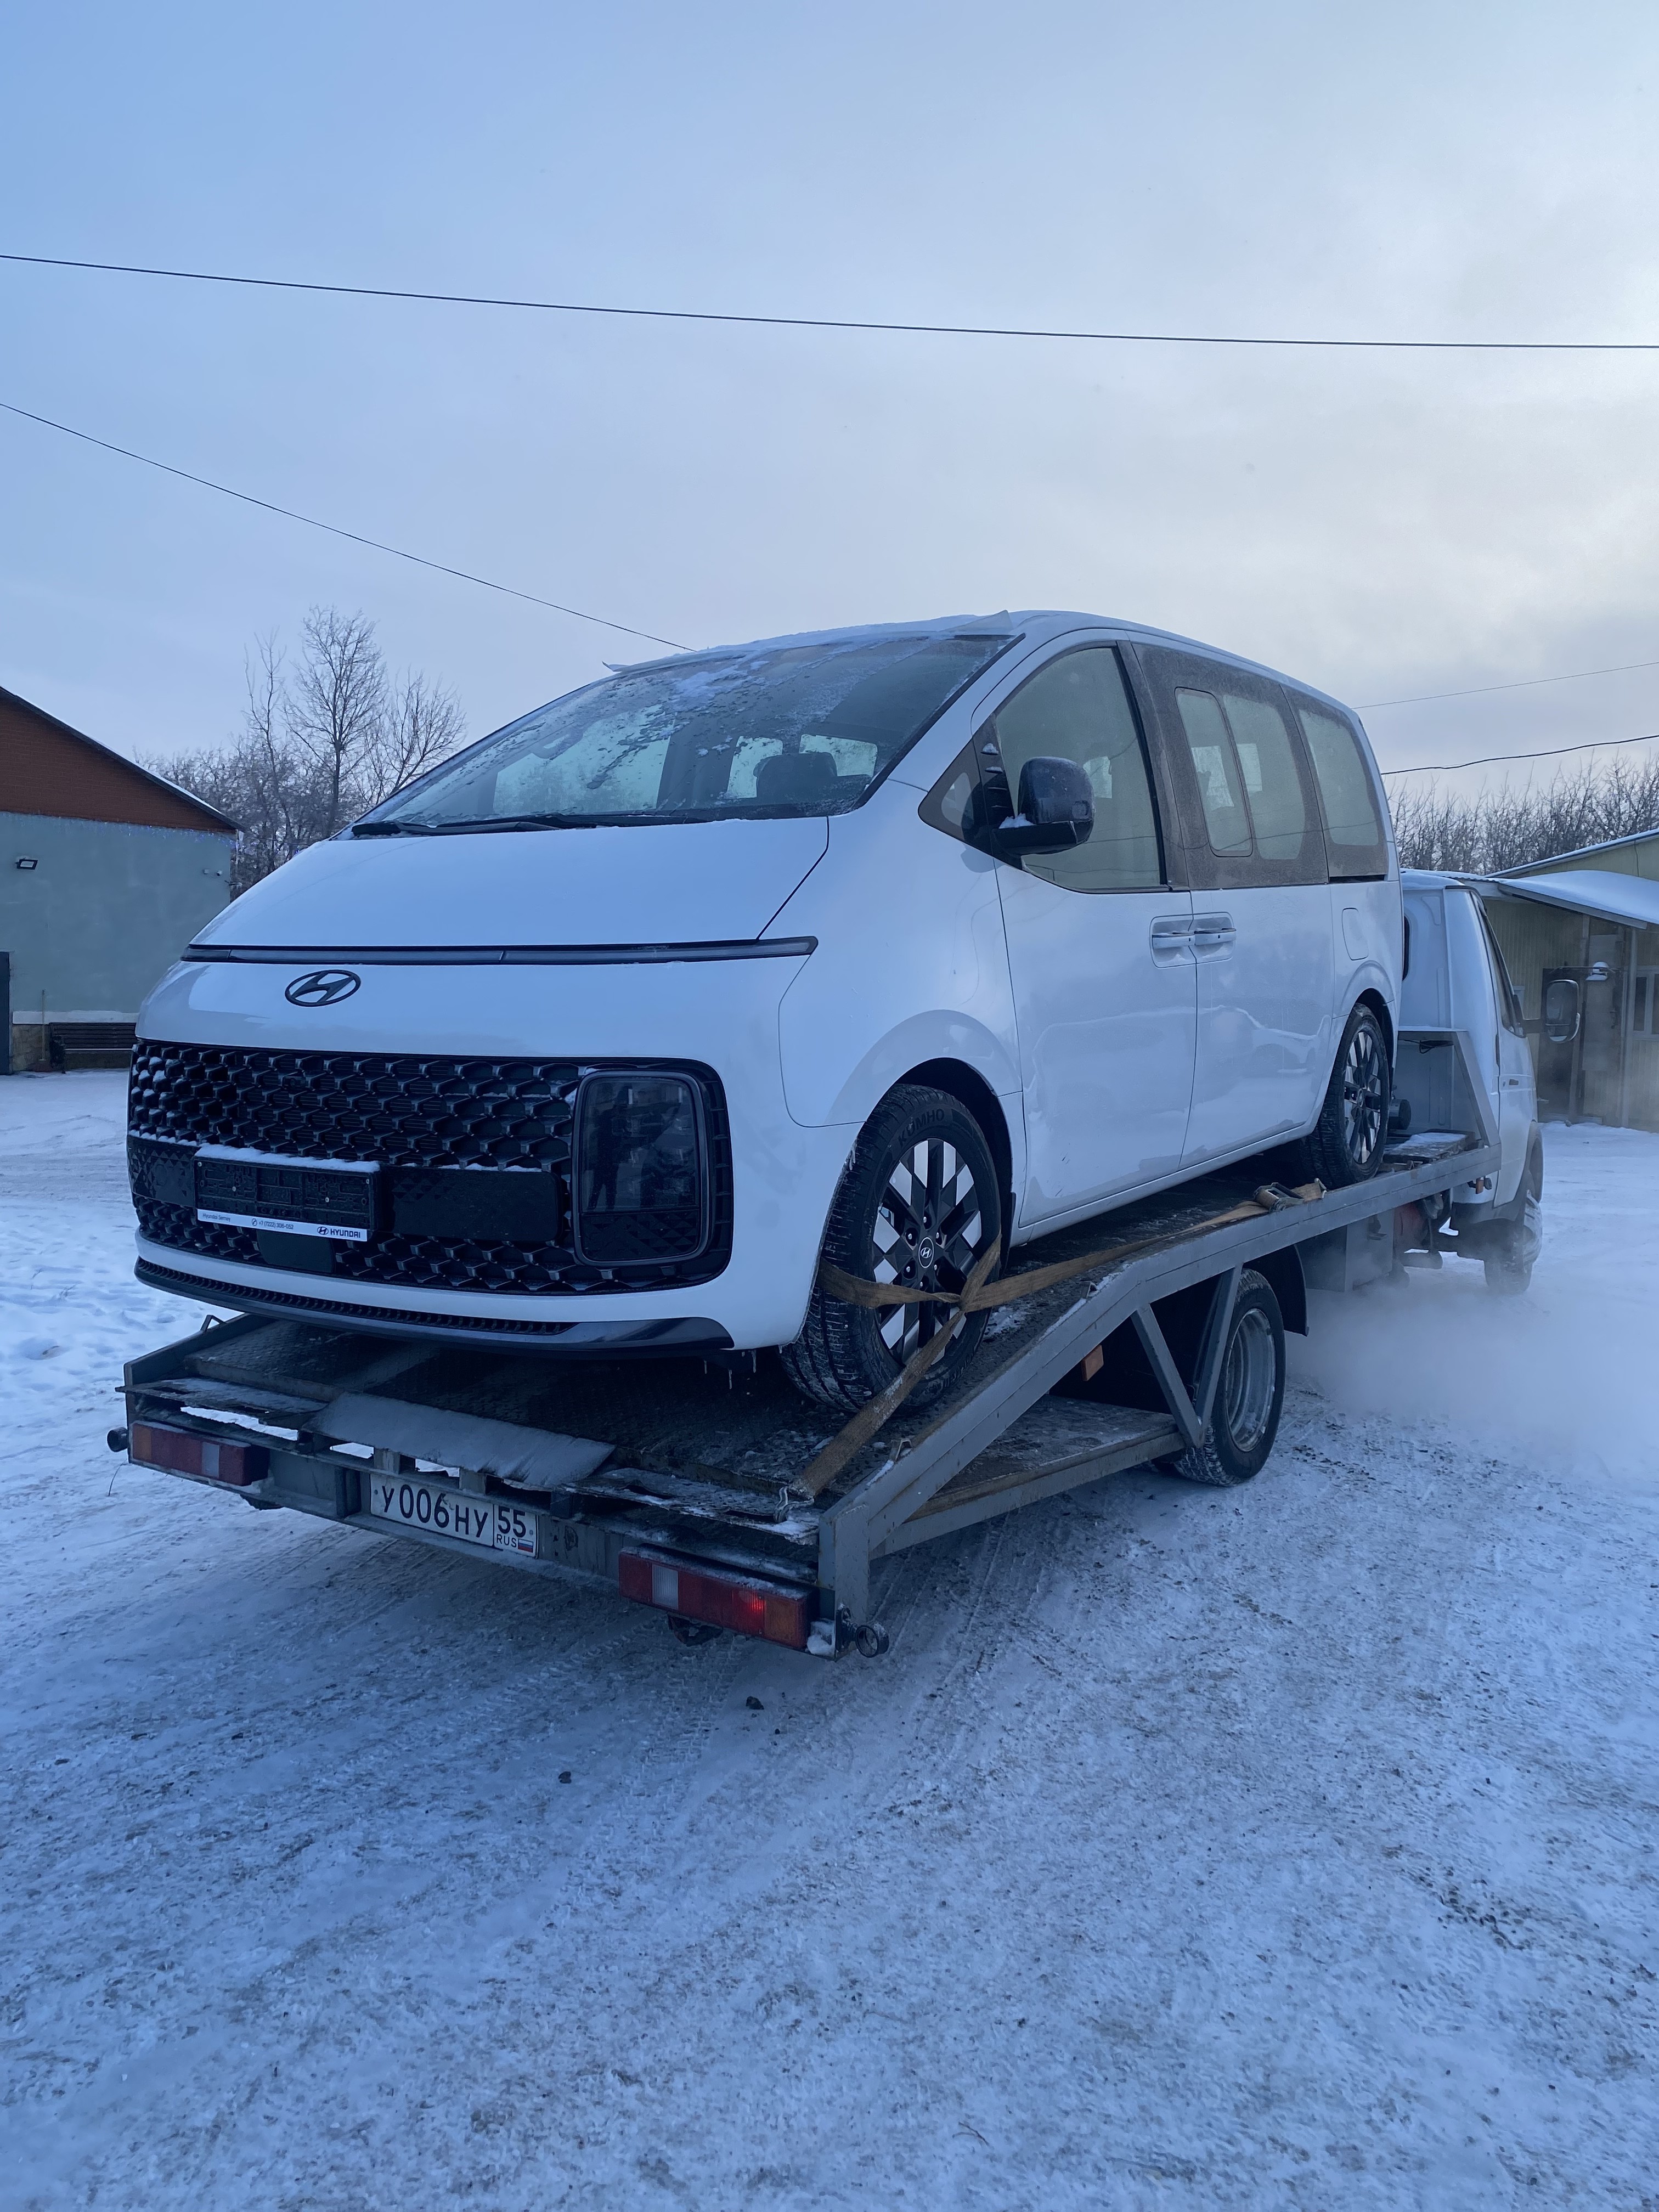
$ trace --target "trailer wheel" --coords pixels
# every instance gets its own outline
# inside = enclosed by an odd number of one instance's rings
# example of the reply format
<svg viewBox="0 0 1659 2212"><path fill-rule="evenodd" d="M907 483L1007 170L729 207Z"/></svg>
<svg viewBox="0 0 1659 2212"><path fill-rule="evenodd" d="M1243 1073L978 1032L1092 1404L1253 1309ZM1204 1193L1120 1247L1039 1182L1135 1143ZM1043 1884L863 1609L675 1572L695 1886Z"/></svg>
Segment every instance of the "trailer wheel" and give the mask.
<svg viewBox="0 0 1659 2212"><path fill-rule="evenodd" d="M1255 1476L1271 1453L1280 1420L1285 1380L1285 1332L1279 1303L1270 1285L1261 1273L1251 1268L1243 1273L1231 1323L1212 1409L1210 1433L1203 1444L1168 1462L1170 1470L1190 1480L1212 1486L1233 1486Z"/></svg>
<svg viewBox="0 0 1659 2212"><path fill-rule="evenodd" d="M988 1146L977 1124L960 1100L930 1087L905 1085L889 1092L861 1132L833 1204L823 1245L823 1256L854 1277L932 1290L958 1291L977 1258L1001 1231L1000 1188ZM904 1304L880 1312L831 1300L815 1285L801 1335L781 1351L787 1373L802 1394L836 1409L855 1410L893 1381L905 1362L951 1319L947 1305ZM921 1407L946 1390L981 1342L987 1316L971 1316L951 1347L927 1374L909 1402Z"/></svg>
<svg viewBox="0 0 1659 2212"><path fill-rule="evenodd" d="M1376 1172L1383 1155L1389 1114L1391 1084L1387 1046L1381 1024L1370 1006L1362 1002L1352 1009L1344 1030L1320 1117L1305 1145L1314 1174L1330 1189L1367 1180Z"/></svg>

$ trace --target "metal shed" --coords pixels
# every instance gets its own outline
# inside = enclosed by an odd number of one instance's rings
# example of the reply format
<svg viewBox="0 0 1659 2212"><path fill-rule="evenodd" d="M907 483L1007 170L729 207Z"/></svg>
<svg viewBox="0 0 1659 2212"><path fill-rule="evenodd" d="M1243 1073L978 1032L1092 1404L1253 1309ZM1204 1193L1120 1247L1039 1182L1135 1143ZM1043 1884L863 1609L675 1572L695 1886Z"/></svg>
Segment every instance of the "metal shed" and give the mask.
<svg viewBox="0 0 1659 2212"><path fill-rule="evenodd" d="M1659 1129L1659 830L1569 854L1521 872L1478 880L1488 915L1521 999L1536 1067L1540 1110L1552 1117Z"/></svg>

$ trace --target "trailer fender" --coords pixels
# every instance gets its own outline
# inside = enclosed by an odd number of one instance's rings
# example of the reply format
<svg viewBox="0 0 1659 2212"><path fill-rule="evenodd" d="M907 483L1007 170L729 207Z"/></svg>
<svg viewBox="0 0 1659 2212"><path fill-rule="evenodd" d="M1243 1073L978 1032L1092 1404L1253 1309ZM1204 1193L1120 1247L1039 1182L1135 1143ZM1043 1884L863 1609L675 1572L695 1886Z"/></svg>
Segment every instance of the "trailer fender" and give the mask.
<svg viewBox="0 0 1659 2212"><path fill-rule="evenodd" d="M1306 1289L1300 1253L1295 1245L1289 1245L1251 1261L1249 1264L1268 1281L1278 1302L1285 1331L1304 1335L1308 1334Z"/></svg>

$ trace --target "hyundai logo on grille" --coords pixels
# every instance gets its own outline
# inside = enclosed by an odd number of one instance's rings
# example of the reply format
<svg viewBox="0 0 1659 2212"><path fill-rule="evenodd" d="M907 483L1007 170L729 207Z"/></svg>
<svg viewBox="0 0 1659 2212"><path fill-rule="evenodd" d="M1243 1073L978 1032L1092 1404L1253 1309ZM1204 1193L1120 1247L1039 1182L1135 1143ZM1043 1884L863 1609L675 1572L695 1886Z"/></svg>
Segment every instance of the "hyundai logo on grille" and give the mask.
<svg viewBox="0 0 1659 2212"><path fill-rule="evenodd" d="M361 979L357 974L344 969L331 969L313 971L297 978L286 988L285 997L289 1002L301 1006L328 1006L349 997L360 988Z"/></svg>

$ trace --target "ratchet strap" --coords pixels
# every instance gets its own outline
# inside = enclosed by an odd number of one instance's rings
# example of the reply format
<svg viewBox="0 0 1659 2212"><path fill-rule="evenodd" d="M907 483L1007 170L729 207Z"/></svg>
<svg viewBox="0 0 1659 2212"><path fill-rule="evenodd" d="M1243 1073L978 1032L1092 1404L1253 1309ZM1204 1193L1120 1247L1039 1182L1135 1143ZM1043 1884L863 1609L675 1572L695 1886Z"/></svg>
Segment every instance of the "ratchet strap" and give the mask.
<svg viewBox="0 0 1659 2212"><path fill-rule="evenodd" d="M958 1334L967 1315L1012 1304L1046 1289L1154 1248L1314 1201L1325 1195L1325 1186L1317 1180L1293 1188L1278 1183L1260 1186L1253 1199L1191 1225L1172 1237L1169 1231L1109 1246L1073 1259L1027 1270L995 1282L988 1280L1001 1255L1001 1238L996 1238L975 1263L958 1292L912 1289L853 1276L828 1261L821 1261L817 1286L830 1298L881 1313L902 1305L939 1304L952 1309L949 1322L919 1348L891 1382L856 1413L797 1477L793 1486L811 1498L819 1495L896 1413Z"/></svg>

